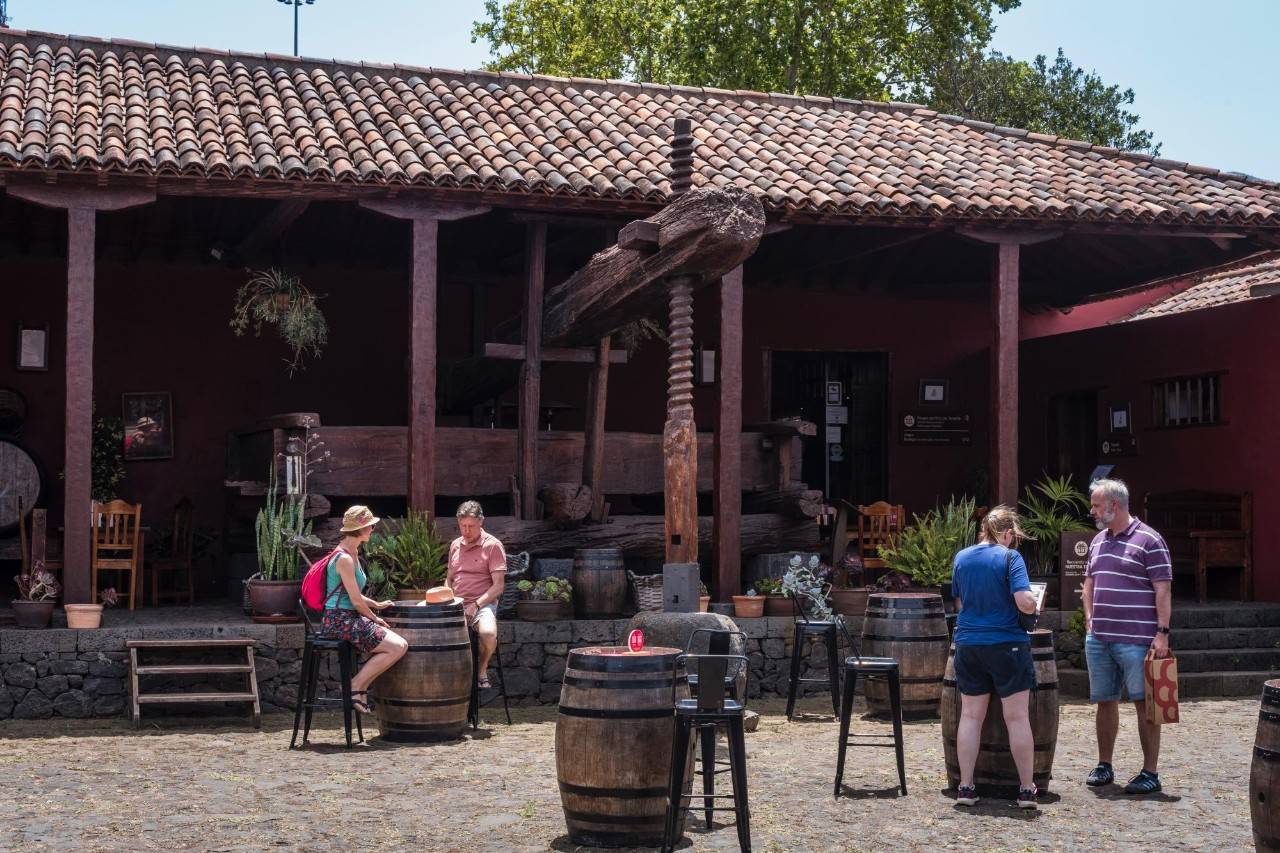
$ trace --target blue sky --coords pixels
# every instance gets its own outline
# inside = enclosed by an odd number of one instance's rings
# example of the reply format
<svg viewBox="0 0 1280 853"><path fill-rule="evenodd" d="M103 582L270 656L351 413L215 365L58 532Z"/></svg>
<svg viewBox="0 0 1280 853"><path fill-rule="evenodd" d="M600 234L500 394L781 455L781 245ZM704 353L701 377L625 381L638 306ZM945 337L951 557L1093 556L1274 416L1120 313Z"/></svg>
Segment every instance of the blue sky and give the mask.
<svg viewBox="0 0 1280 853"><path fill-rule="evenodd" d="M1024 60L1042 52L1052 56L1060 45L1074 62L1138 93L1133 109L1163 144L1163 156L1280 180L1280 90L1271 58L1280 32L1280 0L1023 0L1022 7L999 17L995 48ZM252 51L292 52L292 9L274 0L8 0L13 28L127 38L186 46L197 45ZM320 0L301 9L301 52L306 56L392 61L451 68L476 68L488 58L484 45L470 43L471 22L483 14L483 0Z"/></svg>

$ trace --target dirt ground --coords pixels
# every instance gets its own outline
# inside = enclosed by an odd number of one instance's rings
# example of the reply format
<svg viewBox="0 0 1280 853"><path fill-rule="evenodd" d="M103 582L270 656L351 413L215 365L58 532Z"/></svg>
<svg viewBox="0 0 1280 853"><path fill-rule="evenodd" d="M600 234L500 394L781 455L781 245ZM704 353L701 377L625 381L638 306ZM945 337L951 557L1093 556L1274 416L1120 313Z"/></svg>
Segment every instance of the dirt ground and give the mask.
<svg viewBox="0 0 1280 853"><path fill-rule="evenodd" d="M375 740L351 751L339 747L341 718L320 717L317 747L289 752L292 717L269 715L259 733L235 719L165 718L134 732L125 721L47 721L0 723L0 776L5 782L0 804L0 851L247 850L572 851L561 812L554 761L554 708L513 711L515 726L492 724L458 743L398 747ZM908 797L897 796L891 749L851 750L844 797L831 797L837 728L829 716L820 718L825 696L803 701L814 716L788 723L777 704L763 704L760 730L747 738L753 849L758 851L1055 850L1251 850L1247 784L1258 706L1256 699L1184 703L1183 722L1165 729L1162 769L1163 794L1136 800L1113 788L1094 792L1081 783L1094 761L1092 708L1083 704L1064 705L1052 787L1038 812L1019 811L1006 801L986 801L971 810L955 805L945 788L940 728L936 722L907 725ZM732 824L705 831L700 820L690 820L684 850L736 850L737 840ZM1140 767L1135 724L1131 711L1123 719L1116 761L1118 775L1126 778ZM875 730L883 724L862 721L861 728Z"/></svg>

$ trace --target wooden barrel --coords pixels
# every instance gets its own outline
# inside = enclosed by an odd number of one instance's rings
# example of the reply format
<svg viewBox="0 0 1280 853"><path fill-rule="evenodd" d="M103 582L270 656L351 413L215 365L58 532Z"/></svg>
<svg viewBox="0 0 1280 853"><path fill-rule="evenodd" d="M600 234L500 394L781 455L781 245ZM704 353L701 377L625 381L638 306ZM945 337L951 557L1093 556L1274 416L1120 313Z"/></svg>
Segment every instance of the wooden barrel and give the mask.
<svg viewBox="0 0 1280 853"><path fill-rule="evenodd" d="M937 717L949 640L942 599L938 593L882 593L869 596L863 627L862 655L893 658L899 663L902 709L905 718L928 718ZM869 714L888 715L891 711L886 684L881 680L864 682Z"/></svg>
<svg viewBox="0 0 1280 853"><path fill-rule="evenodd" d="M681 650L655 646L635 655L623 647L587 647L569 651L558 712L555 749L559 788L570 839L574 844L603 847L660 847L663 835L674 723L672 707L672 663ZM688 698L687 684L682 675L675 696ZM686 792L690 788L693 748L686 766Z"/></svg>
<svg viewBox="0 0 1280 853"><path fill-rule="evenodd" d="M1036 630L1029 635L1036 680L1029 702L1029 717L1034 743L1033 780L1041 791L1049 790L1059 724L1059 694L1052 631ZM992 692L980 737L980 745L973 779L979 793L986 796L1016 798L1019 786L1019 777L1008 744L1008 734L997 694ZM949 787L953 789L959 785L959 767L956 748L956 737L960 715L960 694L955 682L953 645L946 665L941 706L944 755Z"/></svg>
<svg viewBox="0 0 1280 853"><path fill-rule="evenodd" d="M1280 850L1280 680L1271 680L1264 683L1251 766L1249 793L1251 819L1255 850Z"/></svg>
<svg viewBox="0 0 1280 853"><path fill-rule="evenodd" d="M418 742L454 738L461 735L466 725L471 682L473 675L471 651L461 598L449 604L427 605L420 601L400 601L380 613L393 631L404 637L409 645L407 653L373 683L370 689L382 737L393 742Z"/></svg>
<svg viewBox="0 0 1280 853"><path fill-rule="evenodd" d="M42 467L33 455L21 445L11 440L0 439L0 534L7 534L17 529L20 498L23 513L29 515L30 511L41 501L46 487Z"/></svg>
<svg viewBox="0 0 1280 853"><path fill-rule="evenodd" d="M572 576L573 593L577 614L584 617L614 617L622 614L625 608L628 588L622 549L614 548L580 549L575 551Z"/></svg>

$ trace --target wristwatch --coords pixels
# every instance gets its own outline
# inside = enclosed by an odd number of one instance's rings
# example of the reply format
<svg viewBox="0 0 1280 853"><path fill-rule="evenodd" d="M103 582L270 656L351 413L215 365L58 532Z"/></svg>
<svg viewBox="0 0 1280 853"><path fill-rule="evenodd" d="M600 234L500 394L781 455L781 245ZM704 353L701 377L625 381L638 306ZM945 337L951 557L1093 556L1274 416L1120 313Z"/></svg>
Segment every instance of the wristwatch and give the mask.
<svg viewBox="0 0 1280 853"><path fill-rule="evenodd" d="M1157 633L1161 633L1167 635L1171 634L1169 626L1157 626Z"/></svg>

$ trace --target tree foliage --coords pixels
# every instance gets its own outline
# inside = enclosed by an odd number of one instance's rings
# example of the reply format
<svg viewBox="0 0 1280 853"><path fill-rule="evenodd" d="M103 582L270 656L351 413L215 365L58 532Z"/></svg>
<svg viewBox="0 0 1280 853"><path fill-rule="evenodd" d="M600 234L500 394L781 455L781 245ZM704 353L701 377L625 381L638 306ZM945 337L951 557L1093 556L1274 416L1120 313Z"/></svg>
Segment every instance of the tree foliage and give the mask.
<svg viewBox="0 0 1280 853"><path fill-rule="evenodd" d="M1017 0L486 0L485 19L474 23L473 39L488 42L493 70L880 100L908 97L946 112L1134 149L1152 149L1151 133L1137 129L1139 117L1124 110L1134 95L1077 68L1060 52L1052 65L1043 56L1027 63L987 50L995 28L992 15L1018 6Z"/></svg>

